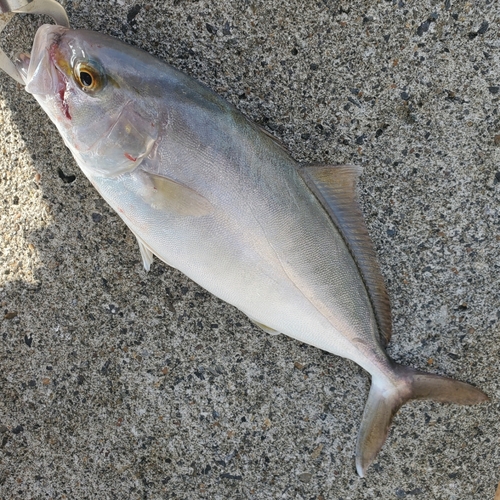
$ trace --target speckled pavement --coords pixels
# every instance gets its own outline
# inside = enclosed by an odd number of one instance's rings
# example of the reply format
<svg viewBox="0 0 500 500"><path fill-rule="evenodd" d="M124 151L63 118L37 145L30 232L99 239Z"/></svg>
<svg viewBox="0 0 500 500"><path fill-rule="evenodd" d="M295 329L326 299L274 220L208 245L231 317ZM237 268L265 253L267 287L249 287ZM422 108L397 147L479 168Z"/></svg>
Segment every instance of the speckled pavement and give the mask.
<svg viewBox="0 0 500 500"><path fill-rule="evenodd" d="M352 163L363 167L359 191L368 226L377 247L393 305L395 331L388 351L398 362L474 383L490 395L492 403L471 408L417 401L403 407L395 419L390 437L364 480L356 475L354 464L355 439L369 387L369 376L354 364L282 336L272 337L255 328L244 316L157 260L146 275L133 237L80 172L55 129L32 97L6 75L0 75L0 499L297 499L306 500L409 499L493 500L500 477L500 4L495 1L381 1L224 0L76 1L64 2L73 27L98 29L141 47L204 82L281 140L297 159L305 162ZM18 16L1 36L5 50L28 50L41 17Z"/></svg>

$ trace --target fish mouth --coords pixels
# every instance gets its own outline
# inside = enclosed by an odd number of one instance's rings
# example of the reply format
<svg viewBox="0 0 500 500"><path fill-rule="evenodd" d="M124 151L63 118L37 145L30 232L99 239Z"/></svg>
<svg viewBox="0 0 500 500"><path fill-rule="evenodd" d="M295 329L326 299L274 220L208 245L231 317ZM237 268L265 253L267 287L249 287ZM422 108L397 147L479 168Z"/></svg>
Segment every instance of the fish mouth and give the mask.
<svg viewBox="0 0 500 500"><path fill-rule="evenodd" d="M53 92L54 87L53 82L54 72L55 68L53 54L54 48L59 46L60 40L62 36L67 29L63 27L54 25L42 25L37 32L34 40L28 67L26 68L26 61L21 61L16 64L19 70L25 73L26 85L26 90L35 95L45 95Z"/></svg>
<svg viewBox="0 0 500 500"><path fill-rule="evenodd" d="M60 44L62 37L69 29L56 25L43 25L37 31L33 44L31 55L21 54L15 62L17 68L26 83L26 91L41 99L55 97L59 102L63 114L66 118L71 119L65 96L68 85L68 78L71 73L71 69L61 49Z"/></svg>

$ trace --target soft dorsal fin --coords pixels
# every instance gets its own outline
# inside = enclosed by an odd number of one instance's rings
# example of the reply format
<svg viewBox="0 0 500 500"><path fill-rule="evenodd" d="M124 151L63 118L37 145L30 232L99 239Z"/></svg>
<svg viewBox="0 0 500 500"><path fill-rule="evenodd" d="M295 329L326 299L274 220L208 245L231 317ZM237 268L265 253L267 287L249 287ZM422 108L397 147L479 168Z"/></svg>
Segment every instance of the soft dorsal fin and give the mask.
<svg viewBox="0 0 500 500"><path fill-rule="evenodd" d="M373 306L375 316L379 329L381 342L385 346L389 342L392 331L392 325L390 303L384 281L380 271L375 250L364 221L362 212L357 200L356 191L357 179L361 172L361 168L347 165L332 166L326 165L307 165L300 168L299 172L304 181L321 203L332 219L341 234L357 265Z"/></svg>

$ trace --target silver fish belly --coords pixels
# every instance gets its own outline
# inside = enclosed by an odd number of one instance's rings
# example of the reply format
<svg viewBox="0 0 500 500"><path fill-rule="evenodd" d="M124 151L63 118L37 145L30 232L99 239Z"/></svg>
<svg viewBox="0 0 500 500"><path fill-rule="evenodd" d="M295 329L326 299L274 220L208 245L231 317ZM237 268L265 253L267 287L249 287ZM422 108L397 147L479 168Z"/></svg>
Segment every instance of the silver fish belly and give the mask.
<svg viewBox="0 0 500 500"><path fill-rule="evenodd" d="M488 396L470 385L395 364L384 350L392 332L388 296L356 198L356 181L360 170L351 166L299 165L282 146L223 99L193 79L145 53L103 34L44 25L38 30L31 55L16 62L28 92L32 93L58 128L65 141L86 176L137 237L145 268L149 269L154 255L182 272L215 295L235 306L266 331L283 334L359 363L372 376L372 386L359 431L356 455L357 471L362 477L385 441L393 415L409 399L423 399L470 404L486 401Z"/></svg>

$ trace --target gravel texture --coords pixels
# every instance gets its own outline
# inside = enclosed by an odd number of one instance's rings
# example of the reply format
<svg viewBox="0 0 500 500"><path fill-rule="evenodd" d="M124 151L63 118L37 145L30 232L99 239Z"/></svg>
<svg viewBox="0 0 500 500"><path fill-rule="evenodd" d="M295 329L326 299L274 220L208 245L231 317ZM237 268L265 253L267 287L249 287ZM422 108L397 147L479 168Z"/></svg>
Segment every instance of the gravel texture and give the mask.
<svg viewBox="0 0 500 500"><path fill-rule="evenodd" d="M206 83L281 140L297 159L305 162L352 163L363 167L359 193L392 300L395 332L388 351L398 362L471 382L490 394L490 404L470 408L416 401L403 407L396 417L389 439L364 480L355 475L354 442L369 388L369 376L352 363L282 336L272 337L257 329L241 314L157 260L148 274L144 273L135 239L82 175L53 126L32 97L6 75L0 75L0 313L0 499L79 498L120 499L300 499L307 500L406 499L492 500L500 477L500 124L500 5L497 1L271 0L171 0L66 1L72 27L100 30L137 45ZM40 17L18 16L2 35L2 48L28 50Z"/></svg>

